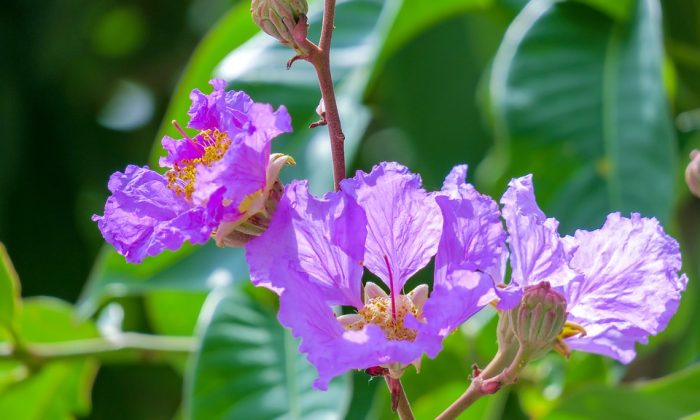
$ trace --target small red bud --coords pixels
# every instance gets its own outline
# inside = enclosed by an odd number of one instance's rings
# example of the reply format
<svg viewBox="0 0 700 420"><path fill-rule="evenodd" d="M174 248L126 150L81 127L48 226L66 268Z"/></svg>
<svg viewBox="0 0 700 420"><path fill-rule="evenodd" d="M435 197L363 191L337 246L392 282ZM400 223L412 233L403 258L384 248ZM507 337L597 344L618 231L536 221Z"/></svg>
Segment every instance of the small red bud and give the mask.
<svg viewBox="0 0 700 420"><path fill-rule="evenodd" d="M500 381L496 380L491 380L493 381L488 381L483 383L481 386L481 392L484 394L494 394L499 391L502 385Z"/></svg>
<svg viewBox="0 0 700 420"><path fill-rule="evenodd" d="M379 366L376 366L365 369L365 373L369 375L374 377L379 376L383 376L389 373L389 369Z"/></svg>

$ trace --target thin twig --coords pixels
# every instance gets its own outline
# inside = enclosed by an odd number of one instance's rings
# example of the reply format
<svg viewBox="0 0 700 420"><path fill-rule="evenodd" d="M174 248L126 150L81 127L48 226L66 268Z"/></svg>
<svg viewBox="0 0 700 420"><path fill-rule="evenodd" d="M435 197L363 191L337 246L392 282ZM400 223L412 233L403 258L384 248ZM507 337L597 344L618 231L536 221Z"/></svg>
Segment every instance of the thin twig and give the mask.
<svg viewBox="0 0 700 420"><path fill-rule="evenodd" d="M163 359L166 355L179 354L188 354L195 351L197 343L194 337L185 337L159 336L137 333L123 333L111 338L94 338L52 343L27 343L20 347L10 344L0 345L0 360L17 360L35 366L54 361L84 358L95 358L105 361L143 360L151 361Z"/></svg>
<svg viewBox="0 0 700 420"><path fill-rule="evenodd" d="M325 4L320 42L318 47L311 48L308 59L316 70L325 109L325 119L327 123L331 144L335 189L339 190L341 180L345 178L346 174L344 150L344 143L345 137L342 130L331 73L330 62L330 50L333 30L334 28L335 0L326 0Z"/></svg>
<svg viewBox="0 0 700 420"><path fill-rule="evenodd" d="M479 399L485 395L493 394L499 390L501 386L510 384L514 382L519 371L515 371L510 367L520 366L524 356L519 350L515 356L499 350L493 360L481 371L473 379L466 391L454 402L435 419L438 420L450 420L455 419L468 408Z"/></svg>

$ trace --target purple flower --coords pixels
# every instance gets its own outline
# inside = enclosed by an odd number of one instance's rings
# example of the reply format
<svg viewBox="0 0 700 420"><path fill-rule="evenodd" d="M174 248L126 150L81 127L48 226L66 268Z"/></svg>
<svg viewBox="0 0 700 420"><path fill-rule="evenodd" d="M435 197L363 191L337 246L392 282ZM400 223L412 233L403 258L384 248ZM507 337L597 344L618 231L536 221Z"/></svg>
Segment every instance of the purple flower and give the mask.
<svg viewBox="0 0 700 420"><path fill-rule="evenodd" d="M228 235L256 214L269 219L270 209L267 202L282 167L294 161L289 157L279 154L270 155L271 140L282 133L291 131L290 117L283 105L275 112L270 105L255 103L245 92L225 91L225 80L212 80L213 92L208 96L195 89L191 94L192 104L188 113L191 118L188 126L201 131L197 135L189 136L176 124L184 138L179 141L165 135L161 143L168 154L160 159L160 166L170 168L163 176L145 167L129 166L124 173L116 172L109 181L109 188L112 194L107 200L104 216L93 216L106 240L131 262L140 262L147 256L155 255L166 249L176 250L187 240L193 243L204 243L215 231L218 245L224 244Z"/></svg>
<svg viewBox="0 0 700 420"><path fill-rule="evenodd" d="M388 368L392 375L399 375L407 365L418 362L423 353L434 358L441 349L444 337L494 298L491 279L485 272L501 261L505 235L501 226L497 204L465 182L466 167L456 167L448 177L442 192L428 193L422 189L420 177L397 163L381 163L369 173L358 172L356 176L341 183L341 190L317 199L309 193L305 182L296 182L287 186L272 223L266 233L250 242L246 249L252 281L280 294L279 321L303 340L300 348L320 372L315 386L324 390L331 378L349 370L383 366ZM404 285L411 276L426 265L437 252L435 277L431 294L427 285L421 285L404 294ZM383 280L386 290L373 283L362 284L363 266ZM351 312L346 315L336 316L332 306L344 306Z"/></svg>
<svg viewBox="0 0 700 420"><path fill-rule="evenodd" d="M606 355L627 364L636 356L634 348L637 342L646 343L650 335L655 335L664 329L677 309L681 293L686 288L687 276L678 274L681 268L681 258L678 243L665 233L656 219L644 218L634 212L628 219L617 213L610 214L602 228L594 231L577 231L573 237L560 238L557 232L558 223L553 219L547 219L537 205L530 175L512 180L501 201L508 232L512 273L511 282L505 289L497 288L501 301L498 306L506 309L516 305L525 287L546 281L567 300L567 323L574 330L563 329L563 351L568 351L567 345L574 349ZM578 326L585 330L585 335L574 334L581 331Z"/></svg>

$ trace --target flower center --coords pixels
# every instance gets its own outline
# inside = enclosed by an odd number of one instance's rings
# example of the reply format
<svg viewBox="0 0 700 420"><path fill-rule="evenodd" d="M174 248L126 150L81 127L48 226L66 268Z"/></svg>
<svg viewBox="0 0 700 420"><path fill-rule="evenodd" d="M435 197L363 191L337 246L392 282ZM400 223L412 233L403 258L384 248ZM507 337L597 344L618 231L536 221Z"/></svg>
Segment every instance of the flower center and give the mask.
<svg viewBox="0 0 700 420"><path fill-rule="evenodd" d="M202 156L194 159L184 159L174 164L172 169L167 172L168 187L180 195L184 195L189 201L194 191L194 185L196 177L197 165L210 166L221 159L231 145L231 141L226 133L215 129L213 130L203 130L198 136L191 138L185 135L187 141L192 143L203 150Z"/></svg>
<svg viewBox="0 0 700 420"><path fill-rule="evenodd" d="M410 297L406 295L399 295L394 301L396 316L394 317L392 311L392 302L390 297L379 296L370 299L358 313L359 316L356 321L344 326L348 330L359 330L368 324L373 324L378 326L383 329L388 340L403 340L414 341L417 335L417 331L404 326L404 320L406 315L410 313L415 317L419 318L421 314L420 308L416 307Z"/></svg>

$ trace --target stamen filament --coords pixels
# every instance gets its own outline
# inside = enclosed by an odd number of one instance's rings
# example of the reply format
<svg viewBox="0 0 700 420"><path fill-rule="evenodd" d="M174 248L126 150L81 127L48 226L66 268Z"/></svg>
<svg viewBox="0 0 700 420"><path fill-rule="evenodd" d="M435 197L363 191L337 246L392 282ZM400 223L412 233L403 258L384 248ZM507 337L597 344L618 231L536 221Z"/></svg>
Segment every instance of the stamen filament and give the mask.
<svg viewBox="0 0 700 420"><path fill-rule="evenodd" d="M190 138L184 130L175 119L171 121L172 124L181 135L189 141L191 142L195 142L194 141L191 137Z"/></svg>
<svg viewBox="0 0 700 420"><path fill-rule="evenodd" d="M392 314L392 318L395 322L397 318L396 314L396 310L395 297L393 279L393 275L388 259L388 257L384 254L384 259L388 270L389 278L390 294Z"/></svg>

